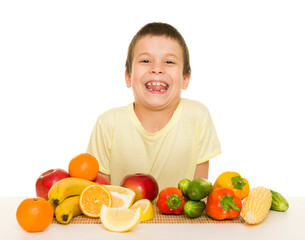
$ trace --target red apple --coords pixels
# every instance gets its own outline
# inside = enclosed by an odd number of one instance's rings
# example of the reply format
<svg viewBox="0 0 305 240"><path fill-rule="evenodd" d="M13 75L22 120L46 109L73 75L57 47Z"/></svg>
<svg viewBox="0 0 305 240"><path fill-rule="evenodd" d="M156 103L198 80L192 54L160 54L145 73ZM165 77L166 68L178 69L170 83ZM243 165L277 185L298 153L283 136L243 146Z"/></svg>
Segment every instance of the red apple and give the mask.
<svg viewBox="0 0 305 240"><path fill-rule="evenodd" d="M128 188L132 190L136 193L135 200L136 201L142 199L147 199L151 201L152 201L157 197L159 190L159 188L157 182L154 177L148 174L138 173L134 174L126 175L120 184L123 188L124 187Z"/></svg>
<svg viewBox="0 0 305 240"><path fill-rule="evenodd" d="M46 199L44 200L48 200L48 193L50 188L57 182L62 179L70 177L67 171L66 171L62 169L52 169L45 172L40 175L36 182L36 193L37 197L40 197Z"/></svg>
<svg viewBox="0 0 305 240"><path fill-rule="evenodd" d="M107 179L103 176L101 172L99 172L97 178L93 181L96 183L104 185L110 185L110 182L107 180L109 179Z"/></svg>

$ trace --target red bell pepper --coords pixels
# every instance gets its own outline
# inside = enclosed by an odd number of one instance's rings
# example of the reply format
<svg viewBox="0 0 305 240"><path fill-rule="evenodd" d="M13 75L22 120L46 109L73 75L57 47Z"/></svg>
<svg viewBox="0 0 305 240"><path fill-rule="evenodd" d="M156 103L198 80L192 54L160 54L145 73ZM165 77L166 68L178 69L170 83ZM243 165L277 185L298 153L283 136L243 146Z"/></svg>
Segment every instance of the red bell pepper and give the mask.
<svg viewBox="0 0 305 240"><path fill-rule="evenodd" d="M156 204L157 208L163 213L168 214L174 213L172 214L182 214L184 210L184 207L185 201L182 194L181 190L175 187L170 187L163 189L159 194L158 199Z"/></svg>
<svg viewBox="0 0 305 240"><path fill-rule="evenodd" d="M239 216L242 208L242 201L238 197L234 195L234 193L231 189L227 188L219 188L214 190L213 190L207 199L206 209L205 210L208 216L209 216L214 219L218 220L231 219L235 218Z"/></svg>

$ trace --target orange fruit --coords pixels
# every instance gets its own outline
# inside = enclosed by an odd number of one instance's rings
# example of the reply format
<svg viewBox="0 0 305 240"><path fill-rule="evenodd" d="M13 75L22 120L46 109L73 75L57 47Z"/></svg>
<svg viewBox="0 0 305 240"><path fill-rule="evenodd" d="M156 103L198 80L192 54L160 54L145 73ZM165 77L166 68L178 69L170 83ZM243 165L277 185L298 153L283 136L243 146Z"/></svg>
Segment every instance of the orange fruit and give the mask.
<svg viewBox="0 0 305 240"><path fill-rule="evenodd" d="M96 179L97 176L99 171L99 164L96 158L93 156L87 153L82 153L74 158L70 161L68 170L71 177L75 177L84 179L92 181Z"/></svg>
<svg viewBox="0 0 305 240"><path fill-rule="evenodd" d="M16 213L16 218L18 223L25 231L32 232L40 232L46 229L51 223L53 219L53 210L51 205L49 202L42 198L28 198L24 200L23 200L18 207Z"/></svg>
<svg viewBox="0 0 305 240"><path fill-rule="evenodd" d="M96 218L100 217L100 214L102 206L105 205L108 207L110 207L112 203L112 197L110 191L102 185L98 184L94 184L89 186L84 189L80 195L79 204L79 206L83 214L89 217Z"/></svg>

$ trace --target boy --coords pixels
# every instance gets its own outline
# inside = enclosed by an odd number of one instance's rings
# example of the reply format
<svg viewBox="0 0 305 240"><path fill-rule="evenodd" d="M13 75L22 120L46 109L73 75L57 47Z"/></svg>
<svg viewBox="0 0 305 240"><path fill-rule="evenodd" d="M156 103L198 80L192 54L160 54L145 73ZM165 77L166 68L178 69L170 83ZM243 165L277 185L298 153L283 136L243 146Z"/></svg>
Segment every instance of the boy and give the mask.
<svg viewBox="0 0 305 240"><path fill-rule="evenodd" d="M191 72L188 49L183 38L175 28L165 23L149 23L139 30L130 43L126 62L125 79L127 87L132 88L134 96L134 103L107 111L99 117L93 130L87 151L98 159L100 163L100 171L110 180L112 185L119 185L122 179L128 174L139 173L151 174L157 181L160 189L171 186L177 186L179 181L184 178L192 179L199 177L208 178L209 160L221 152L219 143L215 129L207 108L199 102L181 98L181 91L187 89L190 80Z"/></svg>

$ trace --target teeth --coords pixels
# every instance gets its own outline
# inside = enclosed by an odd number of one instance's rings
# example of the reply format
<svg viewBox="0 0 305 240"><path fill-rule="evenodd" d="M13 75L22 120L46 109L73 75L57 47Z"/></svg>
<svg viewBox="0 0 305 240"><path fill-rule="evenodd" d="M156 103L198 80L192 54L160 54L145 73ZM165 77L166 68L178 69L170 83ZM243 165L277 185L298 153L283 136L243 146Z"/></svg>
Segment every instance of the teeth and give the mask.
<svg viewBox="0 0 305 240"><path fill-rule="evenodd" d="M160 86L167 87L167 84L162 82L149 82L145 84L148 86L152 86L150 85L156 86Z"/></svg>

